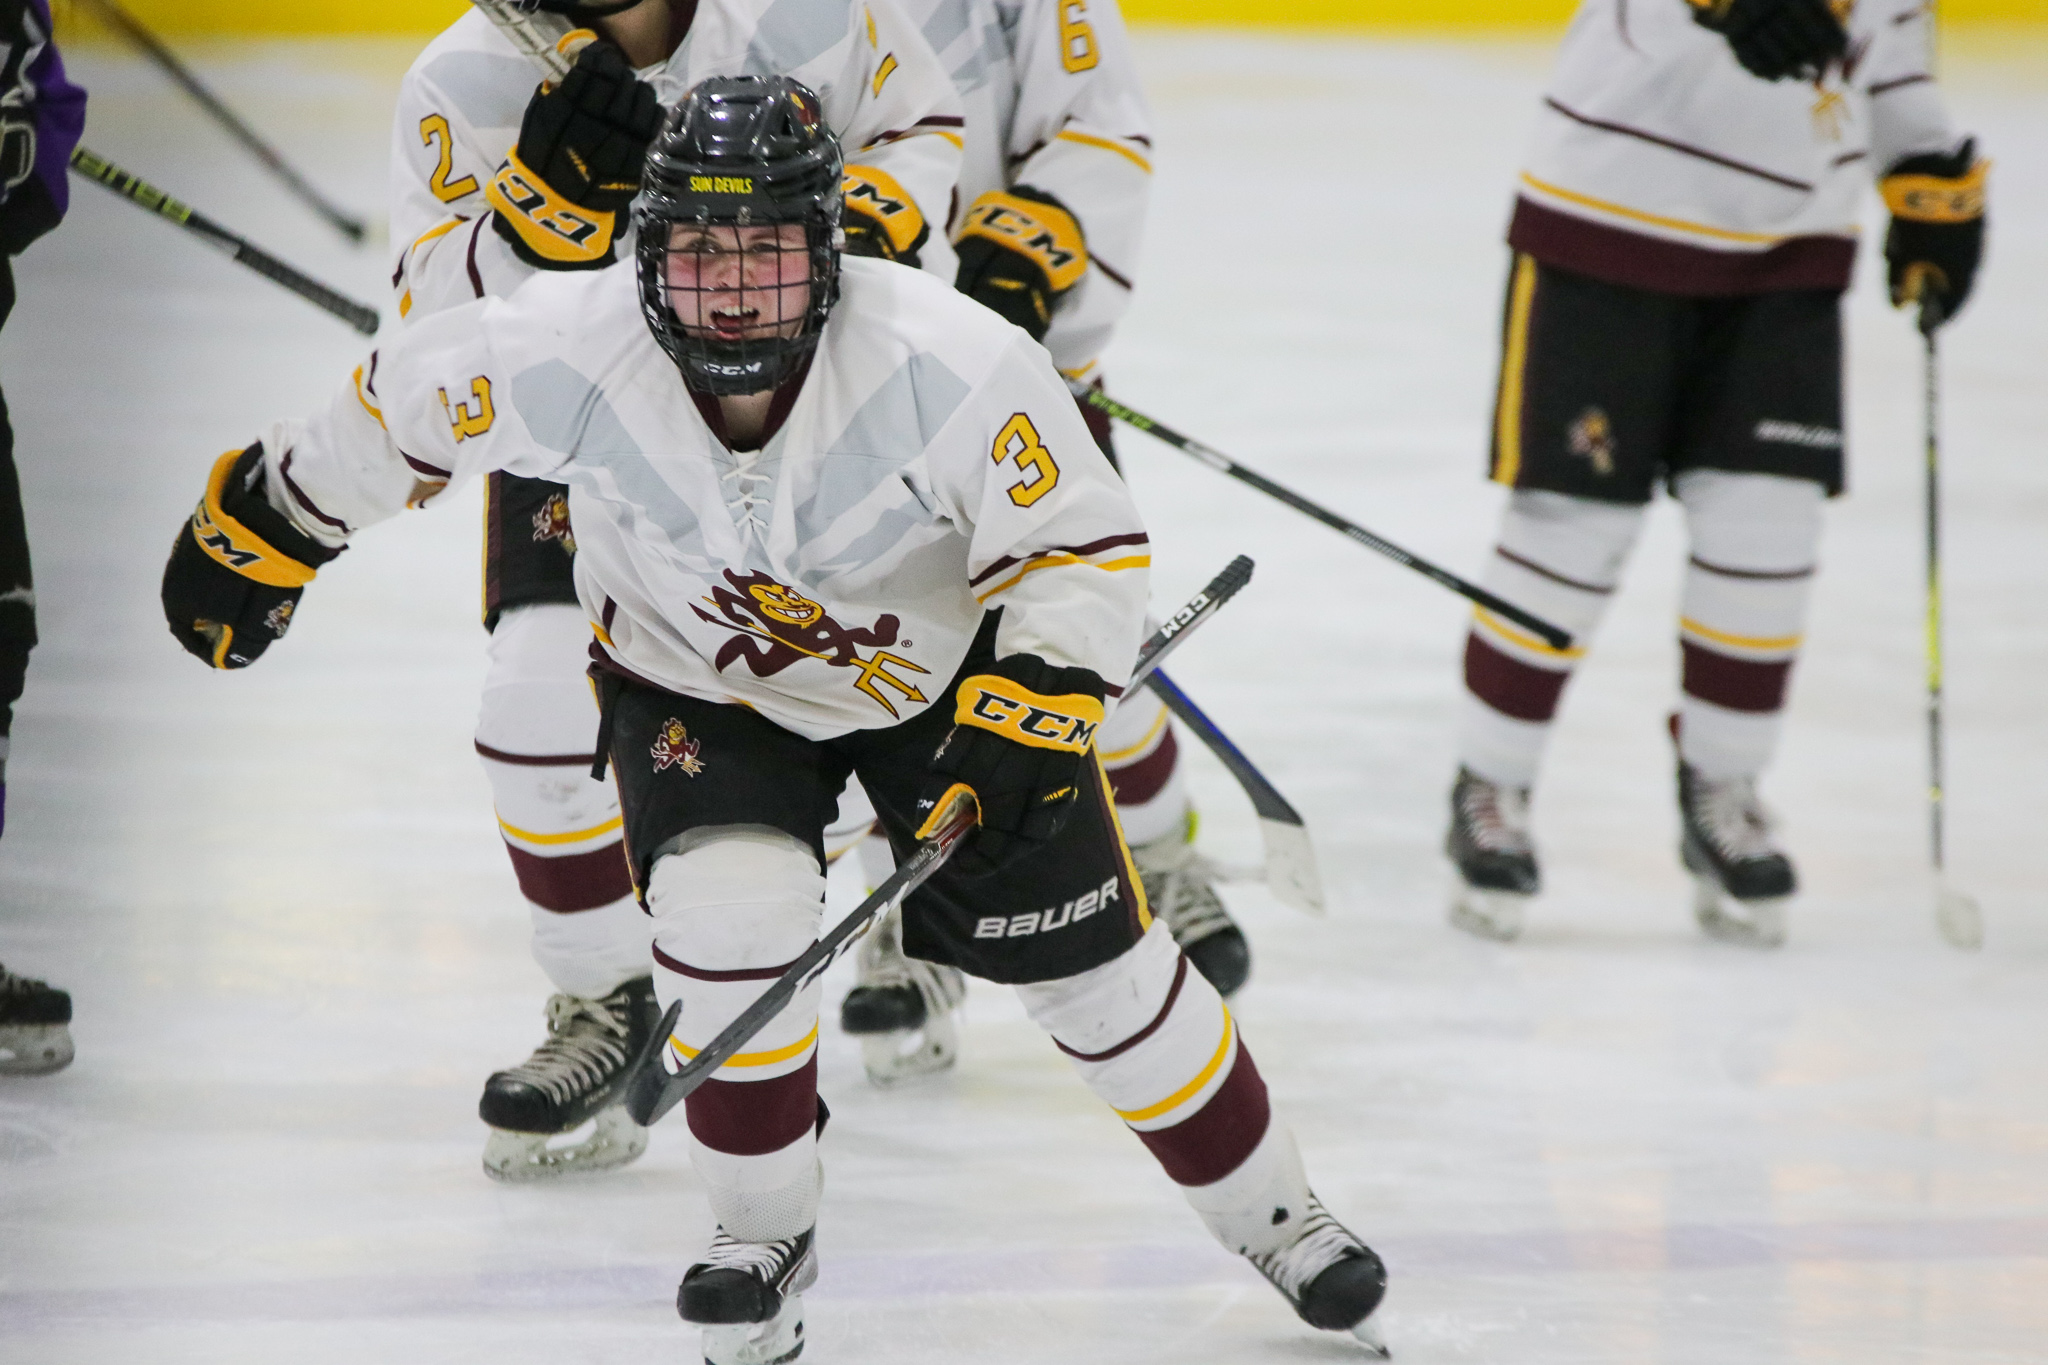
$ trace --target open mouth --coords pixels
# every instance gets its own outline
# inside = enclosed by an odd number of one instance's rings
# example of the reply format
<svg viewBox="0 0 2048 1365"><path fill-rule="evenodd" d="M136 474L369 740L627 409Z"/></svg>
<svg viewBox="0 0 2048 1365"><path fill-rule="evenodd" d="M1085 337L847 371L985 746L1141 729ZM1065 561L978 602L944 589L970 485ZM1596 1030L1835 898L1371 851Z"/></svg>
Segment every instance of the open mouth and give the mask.
<svg viewBox="0 0 2048 1365"><path fill-rule="evenodd" d="M759 309L735 305L714 309L709 315L711 330L717 335L724 338L740 338L759 330L762 324Z"/></svg>

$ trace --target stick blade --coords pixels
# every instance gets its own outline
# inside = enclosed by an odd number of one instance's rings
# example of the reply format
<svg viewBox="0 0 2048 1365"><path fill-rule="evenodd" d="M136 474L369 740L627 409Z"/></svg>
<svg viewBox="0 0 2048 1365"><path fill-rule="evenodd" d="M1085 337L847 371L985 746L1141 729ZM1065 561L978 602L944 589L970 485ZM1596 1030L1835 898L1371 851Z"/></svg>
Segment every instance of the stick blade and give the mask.
<svg viewBox="0 0 2048 1365"><path fill-rule="evenodd" d="M683 1001L677 999L668 1007L636 1059L626 1083L624 1104L629 1117L640 1127L650 1127L668 1112L675 1101L666 1098L667 1083L670 1077L663 1060L669 1040L679 1021Z"/></svg>
<svg viewBox="0 0 2048 1365"><path fill-rule="evenodd" d="M1320 916L1326 914L1326 902L1315 853L1306 828L1301 823L1263 818L1259 821L1265 847L1265 880L1276 898L1309 914Z"/></svg>
<svg viewBox="0 0 2048 1365"><path fill-rule="evenodd" d="M1935 916L1937 926L1943 938L1955 948L1966 951L1976 951L1982 948L1984 929L1981 908L1974 898L1944 883L1938 887Z"/></svg>

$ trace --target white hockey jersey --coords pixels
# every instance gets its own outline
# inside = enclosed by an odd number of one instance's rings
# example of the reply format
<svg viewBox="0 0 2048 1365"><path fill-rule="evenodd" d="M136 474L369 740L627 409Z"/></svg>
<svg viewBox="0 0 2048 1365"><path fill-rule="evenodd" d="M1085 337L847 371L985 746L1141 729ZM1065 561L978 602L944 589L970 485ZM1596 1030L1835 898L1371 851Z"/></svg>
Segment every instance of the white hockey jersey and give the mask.
<svg viewBox="0 0 2048 1365"><path fill-rule="evenodd" d="M926 218L930 235L920 263L949 282L955 267L943 225L960 165L963 122L958 98L938 59L892 0L698 0L687 34L665 63L639 72L669 107L707 77L727 75L789 75L818 93L851 168L864 167L902 190L913 212ZM431 312L514 290L534 273L489 226L484 190L517 141L522 117L540 79L538 71L483 14L472 9L429 43L402 82L393 133L390 237L397 255L393 283L402 317Z"/></svg>
<svg viewBox="0 0 2048 1365"><path fill-rule="evenodd" d="M985 192L1024 183L1056 196L1079 221L1088 246L1091 267L1061 300L1044 343L1060 369L1076 385L1087 383L1131 297L1142 239L1151 176L1151 117L1116 0L902 0L907 15L917 24L958 88L966 116L966 142L956 209L963 210Z"/></svg>
<svg viewBox="0 0 2048 1365"><path fill-rule="evenodd" d="M1921 0L1854 0L1847 21L1849 50L1818 82L1765 81L1744 72L1722 36L1695 23L1687 0L1584 0L1568 30L1519 185L1509 244L1543 262L1612 282L1684 295L1731 295L1771 290L1846 287L1853 265L1862 188L1910 153L1951 150L1957 142L1930 77L1928 17Z"/></svg>
<svg viewBox="0 0 2048 1365"><path fill-rule="evenodd" d="M1093 442L1064 384L1029 336L927 274L884 261L845 259L841 294L787 418L758 452L733 452L719 440L642 319L632 261L597 271L538 275L509 298L481 301L420 320L370 357L323 413L264 434L271 501L326 545L493 468L569 485L578 593L605 652L620 668L676 693L750 706L777 724L813 739L892 724L940 703L987 610L1004 608L995 649L1093 669L1115 688L1128 679L1141 638L1150 562L1147 536L1126 489Z"/></svg>

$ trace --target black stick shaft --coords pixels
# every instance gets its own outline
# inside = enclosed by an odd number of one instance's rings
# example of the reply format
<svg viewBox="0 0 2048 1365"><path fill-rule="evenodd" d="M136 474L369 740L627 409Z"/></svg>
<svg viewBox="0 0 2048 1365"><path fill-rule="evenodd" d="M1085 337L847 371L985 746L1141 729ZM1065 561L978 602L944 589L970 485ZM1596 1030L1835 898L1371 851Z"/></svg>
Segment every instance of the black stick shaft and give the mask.
<svg viewBox="0 0 2048 1365"><path fill-rule="evenodd" d="M1940 521L1939 376L1937 334L1943 316L1940 304L1931 293L1923 300L1919 325L1924 339L1923 396L1925 460L1924 532L1925 536L1926 601L1925 610L1930 841L1932 865L1937 874L1944 870L1945 796L1943 748L1943 679Z"/></svg>
<svg viewBox="0 0 2048 1365"><path fill-rule="evenodd" d="M364 222L336 206L306 180L191 72L167 46L114 0L86 0L99 16L144 52L168 76L251 153L303 203L353 242L362 243L366 231Z"/></svg>
<svg viewBox="0 0 2048 1365"><path fill-rule="evenodd" d="M70 161L71 170L192 233L211 246L343 320L363 335L373 335L379 326L378 312L325 286L148 183L115 166L81 146L74 149Z"/></svg>
<svg viewBox="0 0 2048 1365"><path fill-rule="evenodd" d="M1570 634L1495 594L1401 548L1361 526L1238 463L1213 448L1158 423L1098 391L1090 391L1084 401L1109 415L1156 437L1214 469L1247 484L1326 525L1353 540L1422 575L1495 614L1536 634L1549 647L1561 650L1571 647Z"/></svg>

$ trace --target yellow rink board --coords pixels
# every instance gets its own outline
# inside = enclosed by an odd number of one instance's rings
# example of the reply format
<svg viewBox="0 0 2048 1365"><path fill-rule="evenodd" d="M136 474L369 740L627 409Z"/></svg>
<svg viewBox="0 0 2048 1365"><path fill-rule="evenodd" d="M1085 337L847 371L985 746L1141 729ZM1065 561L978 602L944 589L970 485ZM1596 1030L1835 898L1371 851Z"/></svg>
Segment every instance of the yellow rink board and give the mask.
<svg viewBox="0 0 2048 1365"><path fill-rule="evenodd" d="M1203 26L1434 29L1559 28L1569 16L1576 0L1249 0L1127 0L1123 11L1133 22ZM463 0L338 0L334 3L279 3L275 0L125 0L125 7L144 23L166 34L277 35L424 33L438 30L467 8ZM1942 0L1940 8L1944 22L2048 23L2048 0ZM91 33L90 8L79 0L53 0L59 26L83 37Z"/></svg>

